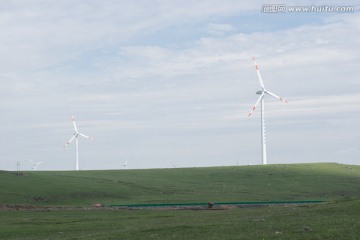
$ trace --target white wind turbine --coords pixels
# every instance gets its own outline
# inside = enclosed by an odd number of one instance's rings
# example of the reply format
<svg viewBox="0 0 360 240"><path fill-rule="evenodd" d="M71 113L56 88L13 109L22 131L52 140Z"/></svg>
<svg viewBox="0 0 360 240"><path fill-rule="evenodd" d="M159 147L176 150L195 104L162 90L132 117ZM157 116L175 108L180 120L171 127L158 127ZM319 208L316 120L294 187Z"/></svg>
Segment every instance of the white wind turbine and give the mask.
<svg viewBox="0 0 360 240"><path fill-rule="evenodd" d="M28 161L32 164L32 170L36 171L36 169L38 165L44 163L42 162L38 162L36 163L29 159Z"/></svg>
<svg viewBox="0 0 360 240"><path fill-rule="evenodd" d="M126 170L127 168L128 158L127 158L123 165Z"/></svg>
<svg viewBox="0 0 360 240"><path fill-rule="evenodd" d="M264 102L264 98L265 94L267 94L276 98L285 103L287 103L288 102L284 99L270 92L266 89L265 88L259 69L254 57L252 59L255 65L259 81L262 89L255 94L261 95L260 96L255 104L252 109L248 116L250 116L254 111L259 102L261 101L261 116L262 142L262 164L265 165L267 164L266 142L265 133L265 126L264 107L265 109Z"/></svg>
<svg viewBox="0 0 360 240"><path fill-rule="evenodd" d="M94 138L89 137L81 133L79 133L75 122L75 118L76 117L72 116L72 119L75 132L73 136L70 139L64 146L65 149L75 138L76 148L76 171L80 170L79 169L78 152L78 136L81 136L90 140L94 140Z"/></svg>

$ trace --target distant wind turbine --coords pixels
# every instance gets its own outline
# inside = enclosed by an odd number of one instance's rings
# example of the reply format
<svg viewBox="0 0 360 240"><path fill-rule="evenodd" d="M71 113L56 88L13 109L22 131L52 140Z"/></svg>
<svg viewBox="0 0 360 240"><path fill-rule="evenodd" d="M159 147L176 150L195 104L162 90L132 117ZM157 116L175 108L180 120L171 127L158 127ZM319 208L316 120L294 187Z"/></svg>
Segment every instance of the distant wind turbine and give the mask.
<svg viewBox="0 0 360 240"><path fill-rule="evenodd" d="M36 171L36 169L38 165L44 163L42 162L38 162L36 163L29 159L28 161L32 164L32 170Z"/></svg>
<svg viewBox="0 0 360 240"><path fill-rule="evenodd" d="M127 158L123 165L126 170L127 167L128 159Z"/></svg>
<svg viewBox="0 0 360 240"><path fill-rule="evenodd" d="M265 89L265 87L257 64L254 57L252 59L254 63L257 73L260 84L260 85L262 89L255 94L261 95L260 96L255 104L252 109L248 116L251 116L259 102L261 101L261 118L262 140L261 138L262 144L262 164L265 165L267 164L266 142L265 133L265 126L264 107L265 109L264 102L264 98L265 94L272 96L285 103L289 103L286 100Z"/></svg>
<svg viewBox="0 0 360 240"><path fill-rule="evenodd" d="M75 122L75 118L76 117L72 116L72 119L75 132L73 136L70 139L64 146L65 149L75 138L76 150L76 171L80 170L79 169L78 152L78 136L81 136L90 140L94 140L94 138L89 137L81 133L79 133Z"/></svg>

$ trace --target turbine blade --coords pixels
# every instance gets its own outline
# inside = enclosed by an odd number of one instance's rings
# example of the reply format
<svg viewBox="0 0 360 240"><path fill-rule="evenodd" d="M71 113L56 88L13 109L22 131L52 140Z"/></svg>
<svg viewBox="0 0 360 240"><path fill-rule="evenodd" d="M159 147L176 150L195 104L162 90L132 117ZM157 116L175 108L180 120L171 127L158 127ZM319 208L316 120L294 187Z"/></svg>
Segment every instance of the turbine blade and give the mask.
<svg viewBox="0 0 360 240"><path fill-rule="evenodd" d="M254 63L257 73L260 84L263 90L264 89L265 89L263 81L260 73L259 68L256 62L255 57L252 57L252 59Z"/></svg>
<svg viewBox="0 0 360 240"><path fill-rule="evenodd" d="M255 111L256 107L260 101L263 97L265 93L264 91L260 96L257 101L253 107L251 111L248 115L249 118L254 111Z"/></svg>
<svg viewBox="0 0 360 240"><path fill-rule="evenodd" d="M93 140L94 142L95 139L81 133L79 133L79 135L90 140Z"/></svg>
<svg viewBox="0 0 360 240"><path fill-rule="evenodd" d="M72 115L72 119L74 127L76 133L78 133L78 131L75 121L75 117L73 116Z"/></svg>
<svg viewBox="0 0 360 240"><path fill-rule="evenodd" d="M77 136L77 134L74 134L70 139L64 146L65 149Z"/></svg>
<svg viewBox="0 0 360 240"><path fill-rule="evenodd" d="M33 161L29 159L28 161L32 164L34 164L34 162Z"/></svg>
<svg viewBox="0 0 360 240"><path fill-rule="evenodd" d="M288 103L288 101L284 99L283 98L276 95L275 94L268 91L265 91L266 93L276 98L285 103Z"/></svg>

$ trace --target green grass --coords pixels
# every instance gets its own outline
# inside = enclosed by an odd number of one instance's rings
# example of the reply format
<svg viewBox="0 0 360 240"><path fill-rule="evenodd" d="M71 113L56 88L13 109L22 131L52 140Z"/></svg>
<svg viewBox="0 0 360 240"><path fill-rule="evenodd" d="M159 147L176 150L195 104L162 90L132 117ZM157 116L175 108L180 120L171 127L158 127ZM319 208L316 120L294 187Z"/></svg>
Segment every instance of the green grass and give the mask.
<svg viewBox="0 0 360 240"><path fill-rule="evenodd" d="M359 239L360 233L360 167L337 164L295 164L293 165L278 165L202 168L103 171L57 172L26 172L21 176L8 172L0 172L0 205L17 205L87 207L95 203L109 204L143 204L166 203L216 202L325 200L323 204L241 208L234 208L226 210L128 210L105 209L75 210L11 210L0 210L0 239L7 239ZM36 198L47 199L37 201Z"/></svg>
<svg viewBox="0 0 360 240"><path fill-rule="evenodd" d="M112 204L139 204L162 203L213 202L260 201L311 200L325 200L342 199L347 197L360 196L359 180L360 176L360 167L335 164L300 164L296 165L280 165L206 168L172 169L137 170L61 172L26 172L21 176L8 172L0 172L0 204L40 205L49 206L88 206L95 203ZM33 200L37 197L48 200L48 202Z"/></svg>
<svg viewBox="0 0 360 240"><path fill-rule="evenodd" d="M1 212L1 221L0 225L1 239L350 239L358 239L360 224L359 219L360 203L359 199L338 203L303 206L280 206L257 208L241 208L226 210L194 211L184 210L123 210L119 211L109 210L39 211L9 211Z"/></svg>

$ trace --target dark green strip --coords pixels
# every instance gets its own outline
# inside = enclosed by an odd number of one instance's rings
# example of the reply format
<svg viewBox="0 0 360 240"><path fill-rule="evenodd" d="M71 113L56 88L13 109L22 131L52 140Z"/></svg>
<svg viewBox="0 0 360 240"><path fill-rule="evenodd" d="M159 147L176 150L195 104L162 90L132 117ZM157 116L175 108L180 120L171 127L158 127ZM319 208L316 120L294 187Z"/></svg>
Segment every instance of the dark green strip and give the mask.
<svg viewBox="0 0 360 240"><path fill-rule="evenodd" d="M265 201L257 202L217 202L211 204L218 205L264 205L285 204L306 204L317 203L321 203L324 201L318 200L307 200L303 201L275 201L263 202ZM161 207L182 206L207 206L210 204L208 203L163 203L159 204L112 204L108 206L113 207L142 207Z"/></svg>

